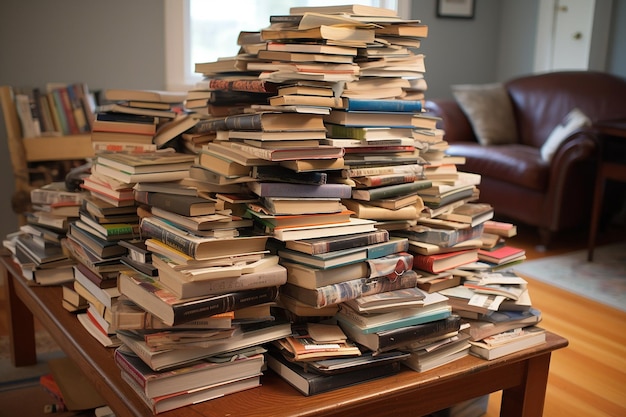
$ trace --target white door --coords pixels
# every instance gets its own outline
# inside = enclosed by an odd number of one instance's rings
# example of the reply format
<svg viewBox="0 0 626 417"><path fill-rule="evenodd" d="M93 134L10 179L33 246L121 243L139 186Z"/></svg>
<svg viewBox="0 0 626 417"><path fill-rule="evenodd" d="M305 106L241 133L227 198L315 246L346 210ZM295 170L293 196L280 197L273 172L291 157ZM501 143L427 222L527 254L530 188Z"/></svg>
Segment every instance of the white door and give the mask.
<svg viewBox="0 0 626 417"><path fill-rule="evenodd" d="M539 11L535 55L535 72L563 70L588 70L593 69L604 70L606 57L612 0L539 0Z"/></svg>

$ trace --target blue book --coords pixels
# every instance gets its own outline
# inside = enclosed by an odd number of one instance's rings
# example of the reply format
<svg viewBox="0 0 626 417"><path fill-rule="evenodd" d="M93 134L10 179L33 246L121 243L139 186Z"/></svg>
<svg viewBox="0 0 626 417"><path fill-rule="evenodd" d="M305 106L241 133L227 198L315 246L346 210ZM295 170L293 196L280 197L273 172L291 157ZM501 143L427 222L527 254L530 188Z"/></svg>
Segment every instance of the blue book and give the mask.
<svg viewBox="0 0 626 417"><path fill-rule="evenodd" d="M423 100L409 100L387 99L360 99L346 98L344 101L344 110L349 111L367 111L390 112L401 112L420 113L423 109Z"/></svg>
<svg viewBox="0 0 626 417"><path fill-rule="evenodd" d="M383 321L376 316L387 316L393 313L384 313L380 315L367 316L361 315L348 307L343 306L335 317L340 324L353 327L363 333L368 334L397 329L404 327L427 323L448 318L452 315L451 307L448 305L441 306L434 309L428 309L423 312L417 312L414 310L408 310L409 312L413 311L413 315L398 318L394 320L387 321Z"/></svg>

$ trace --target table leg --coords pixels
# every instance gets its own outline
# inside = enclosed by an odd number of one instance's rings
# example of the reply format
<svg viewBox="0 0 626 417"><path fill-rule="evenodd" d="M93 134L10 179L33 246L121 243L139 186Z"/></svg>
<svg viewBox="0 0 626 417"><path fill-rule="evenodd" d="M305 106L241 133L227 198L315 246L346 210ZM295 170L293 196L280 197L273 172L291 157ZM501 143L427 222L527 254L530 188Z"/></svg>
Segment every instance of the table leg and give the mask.
<svg viewBox="0 0 626 417"><path fill-rule="evenodd" d="M4 267L2 273L5 280L5 287L7 292L9 329L10 353L13 366L29 366L37 363L35 338L34 319L31 312L17 295L15 291L15 285L13 280L18 278L11 276Z"/></svg>
<svg viewBox="0 0 626 417"><path fill-rule="evenodd" d="M542 417L549 371L551 354L547 353L530 359L525 363L527 364L526 375L523 382L518 386L503 390L500 414L501 417Z"/></svg>

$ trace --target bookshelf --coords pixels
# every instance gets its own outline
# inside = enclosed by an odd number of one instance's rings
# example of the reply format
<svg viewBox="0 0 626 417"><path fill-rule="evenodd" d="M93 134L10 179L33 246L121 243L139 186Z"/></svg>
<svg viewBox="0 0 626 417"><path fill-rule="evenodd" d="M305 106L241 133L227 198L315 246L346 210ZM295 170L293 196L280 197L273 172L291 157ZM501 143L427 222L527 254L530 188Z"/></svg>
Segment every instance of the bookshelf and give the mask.
<svg viewBox="0 0 626 417"><path fill-rule="evenodd" d="M50 162L54 164L62 164L69 161L83 160L91 158L94 154L89 133L72 135L31 137L24 138L14 98L14 92L12 86L2 85L0 89L0 103L3 114L8 146L14 179L14 193L12 197L12 208L19 216L20 225L25 221L23 214L27 209L29 202L29 194L32 187L32 175L35 170L31 167L35 163Z"/></svg>

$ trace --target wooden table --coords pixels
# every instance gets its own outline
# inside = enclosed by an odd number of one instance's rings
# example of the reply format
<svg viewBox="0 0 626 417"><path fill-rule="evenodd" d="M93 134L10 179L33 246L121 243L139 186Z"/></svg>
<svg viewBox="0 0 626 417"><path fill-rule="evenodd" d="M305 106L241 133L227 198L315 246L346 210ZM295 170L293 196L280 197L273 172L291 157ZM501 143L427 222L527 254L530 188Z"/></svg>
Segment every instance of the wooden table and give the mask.
<svg viewBox="0 0 626 417"><path fill-rule="evenodd" d="M614 120L599 123L593 126L599 134L600 142L600 148L598 154L597 168L589 235L588 248L588 261L593 261L593 255L597 236L598 226L602 210L605 184L607 180L626 182L626 120Z"/></svg>
<svg viewBox="0 0 626 417"><path fill-rule="evenodd" d="M407 369L397 375L306 398L269 370L262 378L263 386L162 414L164 416L192 417L209 416L343 416L351 415L374 416L421 416L450 406L463 401L503 389L501 415L508 417L538 417L542 415L551 354L555 350L567 346L568 340L548 331L547 343L494 361L487 361L470 356L427 372L419 373ZM36 362L34 345L33 316L37 318L50 333L69 357L76 362L118 416L151 416L151 412L121 378L120 373L113 359L113 350L105 348L86 332L73 314L65 310L61 304L62 293L60 287L31 287L21 276L19 268L7 256L1 256L0 266L6 278L10 311L11 353L15 365L27 365Z"/></svg>

